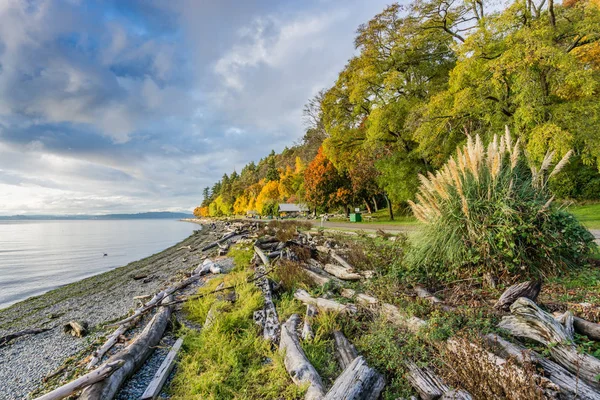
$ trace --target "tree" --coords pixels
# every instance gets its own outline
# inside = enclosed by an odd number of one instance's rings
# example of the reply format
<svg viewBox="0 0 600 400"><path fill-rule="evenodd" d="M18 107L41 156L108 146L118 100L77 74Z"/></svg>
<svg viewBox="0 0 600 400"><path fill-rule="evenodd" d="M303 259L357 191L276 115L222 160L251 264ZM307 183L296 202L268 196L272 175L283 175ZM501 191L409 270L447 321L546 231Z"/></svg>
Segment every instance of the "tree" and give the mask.
<svg viewBox="0 0 600 400"><path fill-rule="evenodd" d="M322 149L319 150L315 158L309 163L304 172L305 197L309 205L318 209L327 210L332 206L339 206L341 200L348 200L347 192L339 192L340 196L337 196L338 190L347 186L347 180L344 182L344 177L340 175L334 165L325 155ZM345 205L349 204L346 201Z"/></svg>

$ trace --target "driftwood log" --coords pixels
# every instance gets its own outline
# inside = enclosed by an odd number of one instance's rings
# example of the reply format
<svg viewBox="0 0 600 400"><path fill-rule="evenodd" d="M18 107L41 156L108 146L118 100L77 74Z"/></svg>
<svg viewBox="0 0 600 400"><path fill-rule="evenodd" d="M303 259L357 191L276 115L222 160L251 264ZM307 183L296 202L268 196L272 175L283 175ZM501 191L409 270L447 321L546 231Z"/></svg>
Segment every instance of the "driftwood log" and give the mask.
<svg viewBox="0 0 600 400"><path fill-rule="evenodd" d="M362 276L342 266L331 264L325 264L324 270L334 276L340 279L350 281L357 281L363 278Z"/></svg>
<svg viewBox="0 0 600 400"><path fill-rule="evenodd" d="M104 344L94 352L91 359L87 365L85 369L90 369L97 365L98 363L106 353L109 350L115 345L121 336L127 332L133 325L133 321L129 321L121 325L109 336Z"/></svg>
<svg viewBox="0 0 600 400"><path fill-rule="evenodd" d="M310 303L306 305L307 308L305 316L301 335L303 340L312 340L314 337L314 333L312 329L311 322L312 318L316 315L318 311L316 307Z"/></svg>
<svg viewBox="0 0 600 400"><path fill-rule="evenodd" d="M355 347L349 341L341 332L336 330L333 333L336 352L336 357L342 369L346 369L358 355Z"/></svg>
<svg viewBox="0 0 600 400"><path fill-rule="evenodd" d="M323 398L324 394L324 388L320 376L316 370L308 360L298 340L297 331L300 318L297 314L293 314L281 328L280 351L284 356L284 365L294 383L300 386L308 384L308 388L305 397L306 400L319 400Z"/></svg>
<svg viewBox="0 0 600 400"><path fill-rule="evenodd" d="M205 246L200 250L202 251L206 251L218 246L224 243L229 239L233 238L234 236L241 235L248 232L244 231L239 231L241 232L235 231L233 231L226 234L220 239Z"/></svg>
<svg viewBox="0 0 600 400"><path fill-rule="evenodd" d="M170 373L174 367L177 354L183 342L183 338L179 338L175 343L161 364L150 383L142 395L141 400L155 399L159 396L160 392Z"/></svg>
<svg viewBox="0 0 600 400"><path fill-rule="evenodd" d="M581 354L573 343L573 339L561 323L555 320L552 316L538 307L533 301L523 297L516 300L510 308L512 315L503 317L499 327L509 332L514 336L528 338L547 346L551 356L555 361L596 389L600 389L600 384L597 379L600 374L600 360L587 354Z"/></svg>
<svg viewBox="0 0 600 400"><path fill-rule="evenodd" d="M528 281L513 285L506 289L493 307L506 311L509 311L510 307L518 298L523 297L527 298L535 302L541 290L541 281Z"/></svg>
<svg viewBox="0 0 600 400"><path fill-rule="evenodd" d="M351 304L342 304L333 300L321 298L315 298L311 296L308 292L302 289L298 289L294 294L294 298L295 298L305 304L311 304L315 306L319 309L325 311L338 312L342 312L352 314L356 313L357 310L355 306Z"/></svg>
<svg viewBox="0 0 600 400"><path fill-rule="evenodd" d="M142 331L129 346L112 356L108 361L109 363L122 361L123 365L108 378L94 384L86 388L80 396L79 400L105 400L112 399L126 379L134 373L145 361L150 354L154 351L154 347L160 342L169 321L171 314L171 306L166 306L160 308ZM171 296L167 296L162 302L167 303L171 301Z"/></svg>
<svg viewBox="0 0 600 400"><path fill-rule="evenodd" d="M86 336L88 332L88 326L87 322L82 321L78 321L72 320L65 324L63 328L64 333L69 334L75 337L79 337L80 338Z"/></svg>
<svg viewBox="0 0 600 400"><path fill-rule="evenodd" d="M417 333L420 329L427 325L427 322L424 320L414 316L409 316L403 312L397 307L388 303L384 303L381 307L381 311L384 316L391 322L398 325L407 330L413 333Z"/></svg>
<svg viewBox="0 0 600 400"><path fill-rule="evenodd" d="M358 356L346 367L340 376L336 379L331 388L324 397L324 400L374 400L378 399L385 385L383 377L375 370L368 366L366 362L362 356Z"/></svg>
<svg viewBox="0 0 600 400"><path fill-rule="evenodd" d="M0 337L0 347L2 347L9 343L12 340L22 336L39 334L50 330L52 328L34 328L32 329L28 329L20 331Z"/></svg>
<svg viewBox="0 0 600 400"><path fill-rule="evenodd" d="M95 370L88 373L42 396L37 398L36 400L56 400L65 398L87 387L105 379L119 369L125 362L121 359L116 361L110 362L103 365Z"/></svg>
<svg viewBox="0 0 600 400"><path fill-rule="evenodd" d="M510 343L499 336L495 334L488 334L484 338L493 351L500 356L506 358L511 358L521 365L532 364L543 369L544 376L559 387L561 398L566 399L600 400L600 392L583 382L570 372L556 363L543 357L537 353L528 349L521 345Z"/></svg>
<svg viewBox="0 0 600 400"><path fill-rule="evenodd" d="M346 298L355 300L355 301L364 306L370 306L377 305L379 302L377 298L367 295L363 293L358 293L352 289L345 288L341 290L341 295Z"/></svg>
<svg viewBox="0 0 600 400"><path fill-rule="evenodd" d="M578 317L574 316L573 320L573 324L576 332L580 334L585 335L590 339L597 341L600 341L600 324L594 323Z"/></svg>
<svg viewBox="0 0 600 400"><path fill-rule="evenodd" d="M262 260L263 264L256 267L256 271L261 277L255 281L256 285L261 289L264 297L264 306L262 312L258 312L254 317L255 321L258 321L262 317L261 325L262 325L264 338L276 344L279 339L281 327L279 321L277 312L273 301L273 297L270 282L266 275L267 273L266 268L270 266L270 262L262 250L258 246L254 246L256 255Z"/></svg>

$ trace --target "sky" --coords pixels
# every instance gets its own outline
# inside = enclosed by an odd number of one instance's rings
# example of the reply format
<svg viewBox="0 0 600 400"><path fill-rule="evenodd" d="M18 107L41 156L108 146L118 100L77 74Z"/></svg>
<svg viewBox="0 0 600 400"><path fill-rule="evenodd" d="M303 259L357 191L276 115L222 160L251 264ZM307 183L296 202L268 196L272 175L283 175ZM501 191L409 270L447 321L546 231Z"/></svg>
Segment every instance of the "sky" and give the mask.
<svg viewBox="0 0 600 400"><path fill-rule="evenodd" d="M0 0L0 215L27 214L91 214L156 211L189 211L202 202L201 190L235 169L239 172L245 164L296 143L303 135L302 107L320 90L333 84L337 75L355 52L353 44L356 28L383 10L390 1L368 0L97 0Z"/></svg>

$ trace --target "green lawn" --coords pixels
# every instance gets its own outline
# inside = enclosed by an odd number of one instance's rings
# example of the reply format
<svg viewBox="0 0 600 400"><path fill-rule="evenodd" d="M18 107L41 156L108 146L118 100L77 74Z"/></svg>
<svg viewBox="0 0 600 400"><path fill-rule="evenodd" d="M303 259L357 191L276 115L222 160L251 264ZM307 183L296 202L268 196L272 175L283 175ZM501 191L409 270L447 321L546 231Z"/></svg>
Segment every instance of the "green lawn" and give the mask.
<svg viewBox="0 0 600 400"><path fill-rule="evenodd" d="M573 205L568 207L567 210L572 213L581 221L583 225L590 229L600 229L600 203L595 204L583 205Z"/></svg>

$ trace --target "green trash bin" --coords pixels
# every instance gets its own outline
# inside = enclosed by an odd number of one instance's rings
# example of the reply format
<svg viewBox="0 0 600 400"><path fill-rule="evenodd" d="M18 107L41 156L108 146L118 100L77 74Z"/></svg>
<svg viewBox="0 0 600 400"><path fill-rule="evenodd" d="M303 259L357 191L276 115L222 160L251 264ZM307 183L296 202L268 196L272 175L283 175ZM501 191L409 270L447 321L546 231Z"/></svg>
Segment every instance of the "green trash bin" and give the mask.
<svg viewBox="0 0 600 400"><path fill-rule="evenodd" d="M360 213L351 213L350 216L350 222L362 222L362 217Z"/></svg>

